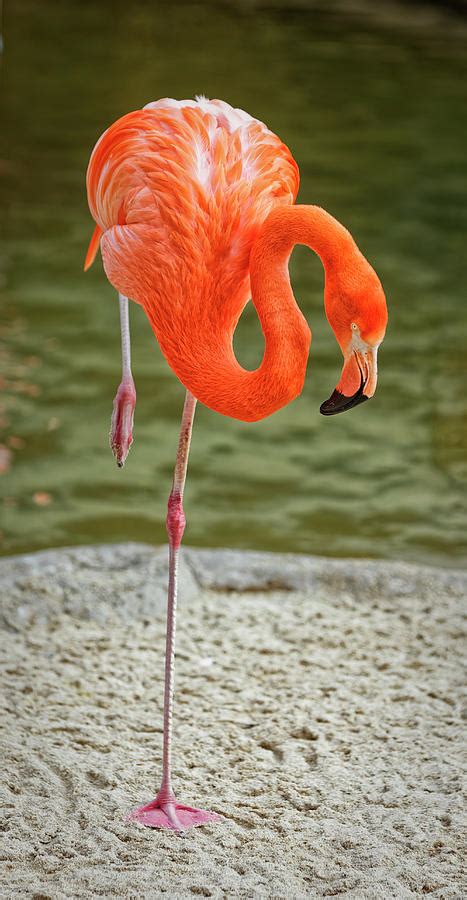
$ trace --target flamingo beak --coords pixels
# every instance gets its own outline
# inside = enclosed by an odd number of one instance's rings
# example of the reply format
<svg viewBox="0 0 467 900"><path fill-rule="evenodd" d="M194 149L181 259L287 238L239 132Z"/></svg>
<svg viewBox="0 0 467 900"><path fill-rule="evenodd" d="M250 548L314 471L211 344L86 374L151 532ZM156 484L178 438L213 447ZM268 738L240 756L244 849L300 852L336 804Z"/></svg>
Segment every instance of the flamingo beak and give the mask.
<svg viewBox="0 0 467 900"><path fill-rule="evenodd" d="M360 341L358 346L353 345L345 358L344 364L339 382L329 399L321 405L320 412L326 416L334 415L352 408L371 398L375 392L377 381L377 347L372 347Z"/></svg>

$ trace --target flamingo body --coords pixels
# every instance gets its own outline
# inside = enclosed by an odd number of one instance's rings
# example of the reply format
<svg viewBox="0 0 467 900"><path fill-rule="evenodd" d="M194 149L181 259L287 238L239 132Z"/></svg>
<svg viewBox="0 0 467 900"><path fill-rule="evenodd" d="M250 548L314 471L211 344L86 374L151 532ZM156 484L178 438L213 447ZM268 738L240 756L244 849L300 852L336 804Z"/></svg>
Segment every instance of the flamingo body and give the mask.
<svg viewBox="0 0 467 900"><path fill-rule="evenodd" d="M196 101L161 100L121 118L105 132L93 151L88 170L87 181L90 209L98 225L89 257L96 251L100 232L102 257L107 276L117 290L143 305L166 359L183 384L212 409L247 420L262 418L284 403L281 391L275 404L263 406L260 397L245 396L243 404L234 393L250 394L245 385L229 383L229 369L234 368L241 382L243 371L233 356L232 339L239 317L250 296L249 258L261 226L273 208L293 204L298 190L299 180L298 168L288 148L261 122L223 102L200 99ZM213 373L213 363L223 353L225 362L224 372ZM300 374L297 394L301 390L305 370L300 357Z"/></svg>

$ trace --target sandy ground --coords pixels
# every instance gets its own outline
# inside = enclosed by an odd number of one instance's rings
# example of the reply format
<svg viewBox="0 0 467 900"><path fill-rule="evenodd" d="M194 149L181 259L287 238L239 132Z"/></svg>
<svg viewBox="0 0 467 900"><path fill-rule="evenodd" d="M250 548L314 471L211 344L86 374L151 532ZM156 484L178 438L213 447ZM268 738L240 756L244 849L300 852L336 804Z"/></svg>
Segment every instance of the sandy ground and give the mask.
<svg viewBox="0 0 467 900"><path fill-rule="evenodd" d="M0 561L3 617L1 635L3 748L2 897L62 898L191 896L300 898L342 895L349 898L466 897L467 890L461 867L462 601L467 592L467 574L394 564L337 561L222 551L186 551L183 560L177 663L175 788L181 801L222 812L225 822L189 831L185 837L124 823L125 814L156 791L160 771L164 622L165 550L134 545L56 551Z"/></svg>

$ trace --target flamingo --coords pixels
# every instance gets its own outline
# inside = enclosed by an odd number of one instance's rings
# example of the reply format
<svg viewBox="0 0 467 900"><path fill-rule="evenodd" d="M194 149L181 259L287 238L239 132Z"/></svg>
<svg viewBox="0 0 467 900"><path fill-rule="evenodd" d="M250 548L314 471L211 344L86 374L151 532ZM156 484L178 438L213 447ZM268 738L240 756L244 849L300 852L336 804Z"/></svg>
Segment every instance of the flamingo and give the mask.
<svg viewBox="0 0 467 900"><path fill-rule="evenodd" d="M175 468L166 521L169 544L169 566L163 723L162 783L155 799L133 811L129 818L150 827L170 828L178 831L222 819L220 814L179 804L172 787L172 733L178 557L186 523L183 496L195 408L198 400L220 414L248 422L260 421L299 396L303 386L311 338L310 328L295 301L289 278L288 261L295 244L305 244L320 257L325 271L324 310L345 359L337 387L319 409L325 417L345 411L374 396L377 379L377 352L386 332L387 312L382 284L345 227L319 206L295 205L299 182L299 169L289 149L262 122L220 100L198 97L194 100L161 99L120 118L103 133L92 152L87 172L88 203L96 225L85 261L85 270L91 265L100 246L106 276L119 293L122 343L122 379L114 403L110 441L119 466L123 465L131 443L136 392L131 372L128 297L143 306L166 360L186 389ZM255 371L243 370L233 352L233 333L250 295L259 317L265 344L263 360Z"/></svg>

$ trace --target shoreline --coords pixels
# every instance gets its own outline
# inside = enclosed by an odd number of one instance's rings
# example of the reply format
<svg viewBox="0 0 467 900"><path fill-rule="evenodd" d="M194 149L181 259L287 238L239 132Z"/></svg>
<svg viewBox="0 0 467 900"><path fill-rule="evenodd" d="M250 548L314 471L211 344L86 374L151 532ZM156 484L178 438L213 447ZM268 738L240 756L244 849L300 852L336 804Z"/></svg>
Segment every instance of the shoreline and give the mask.
<svg viewBox="0 0 467 900"><path fill-rule="evenodd" d="M0 627L19 629L63 613L103 622L107 618L120 617L123 621L161 615L165 612L168 546L127 542L112 544L81 545L39 551L0 558L0 588L5 584L5 598L0 607ZM408 562L353 558L333 558L267 551L248 551L228 549L210 549L182 546L179 561L179 602L188 603L206 591L225 593L302 592L317 590L348 592L352 596L365 595L374 590L393 598L409 598L423 591L446 591L459 597L467 596L467 569L438 567ZM78 582L89 594L89 598L74 602ZM130 585L134 593L130 606L126 603L125 592ZM99 615L94 605L100 603Z"/></svg>

